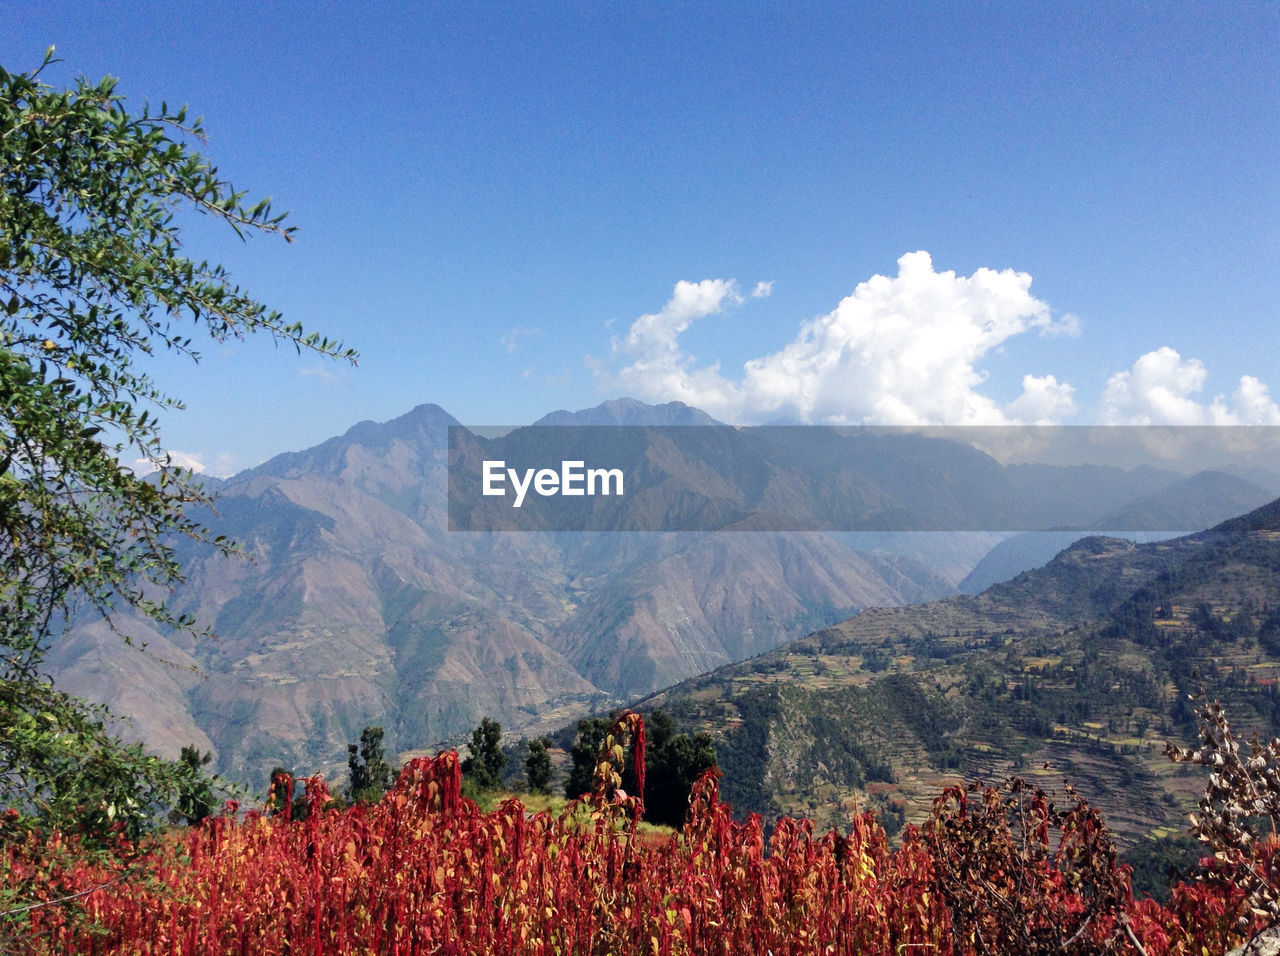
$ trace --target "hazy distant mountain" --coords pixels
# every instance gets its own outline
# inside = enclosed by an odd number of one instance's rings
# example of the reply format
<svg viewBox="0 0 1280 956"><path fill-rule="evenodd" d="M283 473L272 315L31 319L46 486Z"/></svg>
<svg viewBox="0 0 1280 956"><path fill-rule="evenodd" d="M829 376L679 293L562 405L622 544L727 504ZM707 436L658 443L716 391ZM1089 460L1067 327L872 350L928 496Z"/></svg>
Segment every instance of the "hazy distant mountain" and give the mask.
<svg viewBox="0 0 1280 956"><path fill-rule="evenodd" d="M1148 466L1127 470L1100 466L1001 465L994 457L961 441L892 429L844 429L821 427L581 427L581 421L636 420L634 407L619 406L560 419L560 428L522 427L496 437L457 435L450 498L451 526L473 530L721 531L742 529L859 532L1074 530L1084 533L1101 529L1186 531L1257 505L1271 496L1262 488L1223 472L1204 472L1190 478ZM606 464L625 478L627 494L589 498L528 494L516 509L510 496L481 494L483 462L500 461L520 472L575 458L590 465ZM677 405L674 413L682 417L693 410ZM662 418L671 418L673 406L662 406Z"/></svg>
<svg viewBox="0 0 1280 956"><path fill-rule="evenodd" d="M535 422L533 427L578 425L585 426L605 426L612 425L635 426L652 426L723 425L704 412L680 402L671 402L661 405L649 405L630 398L624 398L605 402L594 408L572 412L561 410L550 413Z"/></svg>
<svg viewBox="0 0 1280 956"><path fill-rule="evenodd" d="M1145 478L1154 478L1160 490L1143 495L1122 509L1108 514L1100 514L1090 521L1092 532L1119 533L1161 525L1180 527L1186 532L1209 527L1251 509L1272 496L1269 490L1233 475L1216 471L1205 471L1185 479L1167 482L1161 474L1153 475L1143 468ZM1015 535L993 547L959 584L961 593L976 594L1023 571L1042 566L1081 536L1079 530L1067 532L1032 532ZM1149 541L1174 536L1170 533L1136 532L1125 535L1139 541Z"/></svg>
<svg viewBox="0 0 1280 956"><path fill-rule="evenodd" d="M1260 501L1272 497L1268 490L1252 482L1228 473L1210 470L1200 472L1137 499L1120 510L1099 516L1095 522L1095 528L1121 530L1147 528L1156 523L1179 527L1188 532L1212 526L1257 507Z"/></svg>
<svg viewBox="0 0 1280 956"><path fill-rule="evenodd" d="M1046 564L1056 555L1079 539L1080 533L1076 531L1022 532L1010 537L991 548L959 584L958 589L963 594L978 594L995 584L1008 580L1027 570L1041 567Z"/></svg>

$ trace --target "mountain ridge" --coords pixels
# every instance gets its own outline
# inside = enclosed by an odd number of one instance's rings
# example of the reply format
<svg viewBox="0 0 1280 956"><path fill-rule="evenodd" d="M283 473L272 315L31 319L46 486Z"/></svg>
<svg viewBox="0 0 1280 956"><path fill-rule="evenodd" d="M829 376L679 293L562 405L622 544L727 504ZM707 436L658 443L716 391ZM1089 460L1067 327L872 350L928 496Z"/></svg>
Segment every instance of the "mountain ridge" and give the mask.
<svg viewBox="0 0 1280 956"><path fill-rule="evenodd" d="M276 764L303 771L341 769L347 747L365 725L381 724L392 748L429 748L458 739L488 715L513 733L542 733L601 706L622 703L720 665L759 654L869 606L911 603L953 592L954 578L926 566L934 546L916 539L894 552L892 536L873 537L866 550L839 536L742 532L729 535L483 534L449 532L446 508L448 429L458 421L438 405L424 404L386 423L362 422L309 449L284 453L221 483L212 528L244 543L254 560L229 560L181 545L189 581L174 596L175 607L217 627L217 643L154 633L144 621L125 620L124 629L144 636L154 654L140 656L86 624L57 640L49 661L60 686L106 703L123 702L133 721L127 733L171 754L187 742L217 752L219 770L258 784ZM582 412L588 418L642 416L643 403L621 402ZM705 413L673 402L658 417L701 422ZM928 445L904 446L895 461L918 460ZM955 460L976 460L967 452L945 450Z"/></svg>
<svg viewBox="0 0 1280 956"><path fill-rule="evenodd" d="M174 597L174 606L214 625L221 638L214 644L152 634L140 620L121 621L125 629L147 634L157 656L202 672L190 679L100 638L89 625L60 638L50 662L62 687L105 702L127 701L133 723L124 730L170 753L190 742L217 752L219 770L260 783L275 765L334 771L364 724L383 724L392 747L431 747L464 733L488 715L512 730L535 730L608 701L624 699L806 632L869 603L894 603L947 587L918 566L862 556L817 535L802 545L765 534L726 544L704 539L564 535L467 535L446 530L447 429L458 421L438 406L423 405L387 423L360 423L310 449L286 453L224 481L211 526L244 544L254 560L229 560L182 545L189 581ZM689 567L699 567L700 587L691 588ZM608 626L613 642L600 640L599 627ZM153 689L149 696L135 690L143 680Z"/></svg>
<svg viewBox="0 0 1280 956"><path fill-rule="evenodd" d="M1011 772L1051 781L1065 776L1102 809L1127 842L1174 833L1197 796L1198 782L1164 758L1164 742L1195 740L1195 718L1188 694L1226 699L1237 729L1273 736L1280 727L1280 505L1280 499L1195 534L1147 544L1089 536L1060 551L1050 563L974 595L962 595L912 607L872 609L757 657L692 679L649 698L640 707L661 706L690 728L714 733L721 752L725 796L743 811L804 814L838 825L852 805L878 810L888 821L921 820L941 785L974 778L996 783Z"/></svg>

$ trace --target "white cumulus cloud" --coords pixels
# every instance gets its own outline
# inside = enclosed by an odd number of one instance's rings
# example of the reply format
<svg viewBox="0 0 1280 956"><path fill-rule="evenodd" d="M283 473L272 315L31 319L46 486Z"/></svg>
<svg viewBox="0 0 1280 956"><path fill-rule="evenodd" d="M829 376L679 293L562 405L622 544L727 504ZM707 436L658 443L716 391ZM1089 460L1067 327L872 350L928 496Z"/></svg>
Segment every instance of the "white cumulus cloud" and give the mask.
<svg viewBox="0 0 1280 956"><path fill-rule="evenodd" d="M222 478L230 477L237 469L234 456L226 452L216 453L212 458L200 453L195 454L169 449L166 453L172 466L190 470L195 473ZM149 459L139 458L134 461L130 467L137 475L147 475L157 470Z"/></svg>
<svg viewBox="0 0 1280 956"><path fill-rule="evenodd" d="M1077 411L1073 387L1065 382L1059 382L1054 375L1036 376L1028 374L1023 377L1023 390L1020 396L1006 406L1006 411L1016 419L1026 424L1039 425L1057 424Z"/></svg>
<svg viewBox="0 0 1280 956"><path fill-rule="evenodd" d="M1233 394L1234 412L1239 424L1262 425L1280 425L1280 405L1270 398L1268 386L1252 375L1243 375L1239 381L1238 387Z"/></svg>
<svg viewBox="0 0 1280 956"><path fill-rule="evenodd" d="M858 285L833 311L801 324L795 337L777 350L745 362L736 376L723 373L719 362L701 362L682 347L681 337L695 321L770 294L773 283L760 281L744 296L734 280L680 281L662 310L636 318L624 337L614 337L610 359L587 359L599 384L652 402L683 401L725 421L744 424L777 421L823 424L948 425L1061 424L1079 413L1076 388L1053 374L1024 373L1020 395L1004 404L988 395L982 361L1016 336L1033 332L1042 338L1080 335L1081 321L1070 312L1054 317L1048 305L1031 294L1032 276L1021 271L979 268L969 277L935 269L929 253L920 250L900 257L897 276L876 275ZM1170 425L1280 425L1280 408L1261 379L1244 374L1232 394L1201 398L1209 376L1204 364L1167 346L1142 354L1129 369L1112 374L1093 406L1096 423Z"/></svg>
<svg viewBox="0 0 1280 956"><path fill-rule="evenodd" d="M1253 376L1243 375L1230 401L1222 394L1206 404L1193 397L1202 391L1207 378L1207 370L1202 362L1193 358L1184 360L1176 350L1166 346L1142 355L1129 370L1116 373L1108 379L1102 395L1100 417L1104 424L1209 425L1280 425L1280 407L1271 399L1266 385Z"/></svg>
<svg viewBox="0 0 1280 956"><path fill-rule="evenodd" d="M727 304L739 304L742 300L734 280L708 279L695 283L684 280L677 282L670 300L660 312L642 315L634 321L625 340L615 344L615 352L632 357L639 364L663 362L679 356L678 337L698 318L721 312Z"/></svg>
<svg viewBox="0 0 1280 956"><path fill-rule="evenodd" d="M776 352L745 362L739 379L726 378L717 363L701 366L680 347L679 337L695 320L744 302L733 280L680 281L663 311L636 318L624 340L614 342L614 360L628 363L615 373L596 368L607 383L646 400L682 400L725 420L743 423L783 419L814 423L864 424L996 424L1057 421L1075 411L1072 386L1051 376L1025 376L1022 395L1005 407L978 391L985 378L976 363L1011 337L1035 330L1043 334L1073 334L1078 326L1073 316L1056 322L1047 305L1030 294L1031 276L1011 270L980 269L967 278L950 271L936 272L928 252L904 254L896 277L877 275L862 283L830 313L803 324L794 340ZM759 283L751 295L767 295L771 284Z"/></svg>

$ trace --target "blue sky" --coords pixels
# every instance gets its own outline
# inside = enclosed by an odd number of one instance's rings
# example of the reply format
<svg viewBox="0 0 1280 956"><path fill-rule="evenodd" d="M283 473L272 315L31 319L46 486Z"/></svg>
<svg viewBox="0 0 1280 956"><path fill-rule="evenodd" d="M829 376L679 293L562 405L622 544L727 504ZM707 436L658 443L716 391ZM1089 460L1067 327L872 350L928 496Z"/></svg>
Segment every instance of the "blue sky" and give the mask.
<svg viewBox="0 0 1280 956"><path fill-rule="evenodd" d="M164 359L156 374L189 408L165 421L167 445L220 474L323 440L362 419L384 420L434 401L468 424L523 424L554 408L582 408L625 393L654 402L681 398L732 421L1280 423L1276 320L1280 288L1280 5L1099 3L629 4L22 3L0 2L0 64L13 71L34 67L50 43L63 60L45 79L115 75L131 99L188 103L211 135L205 152L236 185L292 211L298 242L240 241L197 222L189 233L193 253L222 261L270 306L361 351L354 370L259 341L209 347L199 367Z"/></svg>

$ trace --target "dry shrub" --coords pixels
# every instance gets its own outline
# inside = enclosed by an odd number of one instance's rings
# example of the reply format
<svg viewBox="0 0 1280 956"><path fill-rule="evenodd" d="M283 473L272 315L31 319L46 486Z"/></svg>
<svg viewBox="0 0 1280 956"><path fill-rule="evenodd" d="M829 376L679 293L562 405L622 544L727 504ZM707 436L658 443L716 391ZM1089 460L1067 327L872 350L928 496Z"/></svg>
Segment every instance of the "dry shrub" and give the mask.
<svg viewBox="0 0 1280 956"><path fill-rule="evenodd" d="M1244 748L1232 731L1223 706L1216 701L1204 704L1200 712L1201 746L1194 750L1168 745L1166 751L1172 761L1202 765L1209 769L1207 787L1191 820L1191 833L1212 852L1212 860L1197 879L1235 892L1239 899L1233 916L1238 930L1255 929L1280 922L1280 839L1277 835L1277 822L1280 818L1280 737L1263 744L1255 733Z"/></svg>

